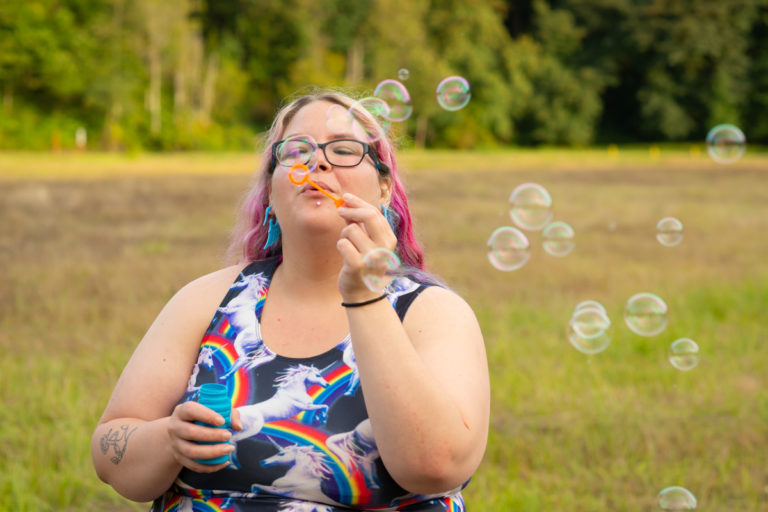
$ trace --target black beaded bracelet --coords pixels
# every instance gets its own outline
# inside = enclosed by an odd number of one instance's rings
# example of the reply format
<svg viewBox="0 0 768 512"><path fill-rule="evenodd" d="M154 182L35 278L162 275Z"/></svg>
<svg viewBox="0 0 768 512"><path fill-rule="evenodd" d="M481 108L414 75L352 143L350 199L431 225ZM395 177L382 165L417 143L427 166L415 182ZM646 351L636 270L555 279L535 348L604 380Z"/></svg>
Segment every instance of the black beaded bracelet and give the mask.
<svg viewBox="0 0 768 512"><path fill-rule="evenodd" d="M387 297L386 293L382 294L382 295L372 299L365 301L353 303L342 302L341 305L344 307L358 307L363 306L377 302Z"/></svg>

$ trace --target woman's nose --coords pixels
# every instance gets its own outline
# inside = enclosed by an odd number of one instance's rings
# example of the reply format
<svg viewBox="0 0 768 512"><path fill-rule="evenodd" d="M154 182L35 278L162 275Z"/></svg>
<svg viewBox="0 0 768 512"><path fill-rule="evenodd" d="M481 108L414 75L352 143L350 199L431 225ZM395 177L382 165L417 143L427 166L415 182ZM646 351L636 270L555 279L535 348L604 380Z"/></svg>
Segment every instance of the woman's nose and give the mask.
<svg viewBox="0 0 768 512"><path fill-rule="evenodd" d="M328 161L324 151L319 147L315 153L317 160L317 169L321 171L327 171L331 169L332 165Z"/></svg>

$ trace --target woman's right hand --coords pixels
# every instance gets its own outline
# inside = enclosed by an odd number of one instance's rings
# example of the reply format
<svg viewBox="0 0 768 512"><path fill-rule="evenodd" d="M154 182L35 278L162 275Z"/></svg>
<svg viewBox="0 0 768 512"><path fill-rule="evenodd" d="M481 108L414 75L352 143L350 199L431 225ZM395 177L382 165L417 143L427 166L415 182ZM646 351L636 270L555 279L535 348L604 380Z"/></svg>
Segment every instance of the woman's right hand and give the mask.
<svg viewBox="0 0 768 512"><path fill-rule="evenodd" d="M209 427L193 423L197 421L213 425L223 425L224 419L214 411L194 401L190 401L177 405L174 409L168 423L168 434L170 442L171 451L175 460L183 466L193 471L203 473L210 473L223 469L229 465L229 460L221 464L213 465L201 464L193 459L211 459L230 454L235 449L234 445L228 443L231 438L231 432L226 429ZM234 430L241 430L238 410L233 408L231 416L231 425ZM214 442L219 444L199 444L200 441Z"/></svg>

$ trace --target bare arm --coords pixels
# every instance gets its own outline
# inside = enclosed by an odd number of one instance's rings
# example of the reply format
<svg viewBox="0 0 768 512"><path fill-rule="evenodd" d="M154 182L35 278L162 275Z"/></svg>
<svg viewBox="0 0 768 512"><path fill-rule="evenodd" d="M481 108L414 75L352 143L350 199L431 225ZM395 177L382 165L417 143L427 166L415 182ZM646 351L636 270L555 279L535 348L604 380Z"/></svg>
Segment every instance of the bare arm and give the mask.
<svg viewBox="0 0 768 512"><path fill-rule="evenodd" d="M226 441L230 432L192 424L196 420L219 425L224 420L212 411L194 402L176 405L186 388L204 333L217 306L240 268L230 267L194 281L183 288L169 301L149 329L126 366L92 437L91 452L97 475L123 496L136 501L150 501L168 489L184 465L198 471L214 471L226 465L207 466L193 462L194 457L204 459L223 455L231 449L228 444L198 445L195 440Z"/></svg>
<svg viewBox="0 0 768 512"><path fill-rule="evenodd" d="M486 446L489 420L490 396L487 362L482 336L475 315L465 301L452 292L438 287L431 287L415 299L402 324L389 302L381 301L361 307L347 308L347 316L366 405L381 458L393 478L405 489L422 494L439 493L458 487L468 479L480 463ZM344 194L345 206L338 211L348 224L342 231L337 247L344 259L344 266L339 277L339 289L345 302L361 302L376 295L365 287L360 277L363 254L376 247L394 247L396 240L387 222L377 208L350 194Z"/></svg>
<svg viewBox="0 0 768 512"><path fill-rule="evenodd" d="M486 357L481 334L473 313L463 300L451 292L433 286L415 299L402 325L390 303L384 301L360 308L349 308L348 318L365 400L379 451L386 467L395 480L407 490L425 494L442 492L460 486L470 477L480 463L486 446L489 414L489 383Z"/></svg>

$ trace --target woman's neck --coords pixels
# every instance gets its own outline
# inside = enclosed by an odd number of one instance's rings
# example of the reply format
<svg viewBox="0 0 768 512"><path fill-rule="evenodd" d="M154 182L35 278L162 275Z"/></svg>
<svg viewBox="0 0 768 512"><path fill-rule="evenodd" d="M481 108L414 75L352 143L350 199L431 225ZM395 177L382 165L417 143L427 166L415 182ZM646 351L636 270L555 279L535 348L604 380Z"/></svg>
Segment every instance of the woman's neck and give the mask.
<svg viewBox="0 0 768 512"><path fill-rule="evenodd" d="M336 247L335 241L329 241L328 237L319 238L308 237L297 240L283 239L282 254L283 258L280 268L284 285L293 290L301 290L301 293L318 294L338 294L337 283L338 275L344 262Z"/></svg>

